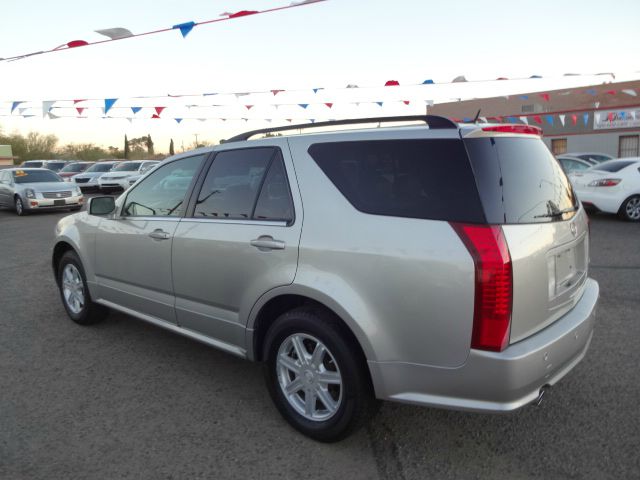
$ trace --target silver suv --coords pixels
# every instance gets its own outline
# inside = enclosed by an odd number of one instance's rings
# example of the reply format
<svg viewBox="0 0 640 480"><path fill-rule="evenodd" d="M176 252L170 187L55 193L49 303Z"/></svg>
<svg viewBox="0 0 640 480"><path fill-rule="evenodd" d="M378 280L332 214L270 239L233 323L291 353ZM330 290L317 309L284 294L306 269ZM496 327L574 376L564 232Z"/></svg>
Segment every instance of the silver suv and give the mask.
<svg viewBox="0 0 640 480"><path fill-rule="evenodd" d="M422 125L315 133L248 140L252 136L286 129L386 121L390 119L363 119L254 131L234 138L221 145L173 156L119 197L91 198L87 211L63 218L57 226L52 265L65 309L73 321L83 325L100 321L111 308L250 360L264 362L267 387L280 413L299 431L321 441L337 441L373 415L380 399L437 407L484 412L507 412L539 400L545 388L558 382L584 357L592 337L599 286L588 277L589 245L588 220L560 166L542 142L538 128L519 125L459 125L439 116L394 118L423 121Z"/></svg>

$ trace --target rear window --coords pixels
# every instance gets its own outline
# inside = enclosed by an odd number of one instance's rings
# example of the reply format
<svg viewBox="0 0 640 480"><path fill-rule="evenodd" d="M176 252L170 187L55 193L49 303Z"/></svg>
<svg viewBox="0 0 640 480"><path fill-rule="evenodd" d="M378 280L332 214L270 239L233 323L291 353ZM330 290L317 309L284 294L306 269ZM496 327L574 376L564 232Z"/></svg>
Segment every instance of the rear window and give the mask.
<svg viewBox="0 0 640 480"><path fill-rule="evenodd" d="M66 166L61 170L61 173L78 172L84 171L87 165L82 163L74 163Z"/></svg>
<svg viewBox="0 0 640 480"><path fill-rule="evenodd" d="M565 220L574 216L574 211L559 215L560 212L576 208L577 201L570 183L559 164L541 140L537 138L492 137L467 139L465 141L488 223L495 224L513 224L540 223Z"/></svg>
<svg viewBox="0 0 640 480"><path fill-rule="evenodd" d="M617 172L637 162L635 161L611 161L592 167L592 170L595 170L609 172Z"/></svg>
<svg viewBox="0 0 640 480"><path fill-rule="evenodd" d="M484 217L473 175L463 143L457 139L426 140L395 140L321 143L312 145L309 149L309 154L338 189L356 209L369 214L474 223L484 223Z"/></svg>

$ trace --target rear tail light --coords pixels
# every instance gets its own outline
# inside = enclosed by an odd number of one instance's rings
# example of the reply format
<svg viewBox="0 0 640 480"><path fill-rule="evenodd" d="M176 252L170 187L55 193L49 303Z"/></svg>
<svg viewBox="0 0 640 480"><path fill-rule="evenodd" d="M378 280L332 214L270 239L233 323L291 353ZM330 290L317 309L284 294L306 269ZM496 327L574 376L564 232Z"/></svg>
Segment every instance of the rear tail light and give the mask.
<svg viewBox="0 0 640 480"><path fill-rule="evenodd" d="M608 179L603 179L595 180L589 183L588 186L593 187L609 187L618 185L621 181L621 179L614 178L610 178Z"/></svg>
<svg viewBox="0 0 640 480"><path fill-rule="evenodd" d="M471 348L483 350L502 351L508 344L509 340L512 306L513 285L512 266L509 252L501 226L483 225L451 224L467 248L473 258L475 267L475 297L474 316Z"/></svg>
<svg viewBox="0 0 640 480"><path fill-rule="evenodd" d="M512 125L499 125L483 127L481 131L492 132L506 133L529 134L542 136L543 132L541 128L533 126L527 125L517 124Z"/></svg>

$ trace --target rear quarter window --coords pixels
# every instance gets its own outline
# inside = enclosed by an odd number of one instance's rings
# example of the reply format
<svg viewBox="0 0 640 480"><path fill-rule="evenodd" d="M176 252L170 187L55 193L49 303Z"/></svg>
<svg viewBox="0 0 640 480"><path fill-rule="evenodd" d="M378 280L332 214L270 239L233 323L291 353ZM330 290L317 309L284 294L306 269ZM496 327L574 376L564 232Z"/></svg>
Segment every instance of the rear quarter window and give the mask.
<svg viewBox="0 0 640 480"><path fill-rule="evenodd" d="M391 140L321 143L312 145L308 151L312 158L347 200L359 211L370 214L390 216L477 223L484 223L485 219L473 175L463 143L457 139L431 139L427 140Z"/></svg>
<svg viewBox="0 0 640 480"><path fill-rule="evenodd" d="M596 170L600 171L611 172L612 173L617 172L635 163L635 161L611 161L592 167L592 170Z"/></svg>

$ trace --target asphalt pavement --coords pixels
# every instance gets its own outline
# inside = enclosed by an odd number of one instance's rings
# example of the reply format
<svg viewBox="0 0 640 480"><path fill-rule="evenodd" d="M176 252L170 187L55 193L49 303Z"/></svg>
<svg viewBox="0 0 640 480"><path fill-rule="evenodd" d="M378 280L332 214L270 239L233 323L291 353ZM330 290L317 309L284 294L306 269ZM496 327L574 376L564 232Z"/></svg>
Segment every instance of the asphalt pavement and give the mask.
<svg viewBox="0 0 640 480"><path fill-rule="evenodd" d="M596 215L591 220L591 275L600 282L601 291L596 332L585 360L547 394L541 407L528 407L507 415L472 414L386 403L370 425L341 443L326 445L309 440L290 428L274 409L264 386L260 365L250 363L116 312L103 323L90 327L81 327L69 321L61 304L51 270L50 254L56 221L69 213L42 213L21 217L8 210L0 210L0 479L347 479L640 479L640 320L640 224L625 223L612 216Z"/></svg>

